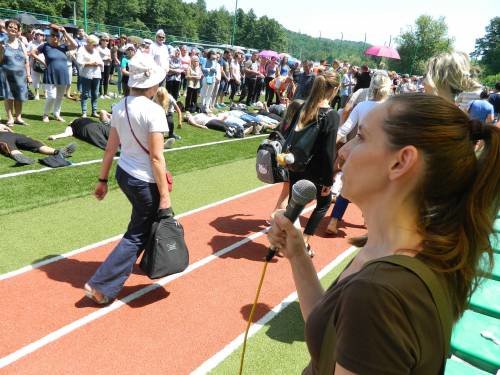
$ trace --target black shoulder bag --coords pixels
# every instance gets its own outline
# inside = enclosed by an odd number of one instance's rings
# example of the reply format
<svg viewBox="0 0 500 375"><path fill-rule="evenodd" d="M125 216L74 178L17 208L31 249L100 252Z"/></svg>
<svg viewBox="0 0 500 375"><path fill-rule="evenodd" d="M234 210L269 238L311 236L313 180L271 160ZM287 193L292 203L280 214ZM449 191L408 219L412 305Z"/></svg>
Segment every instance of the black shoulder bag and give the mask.
<svg viewBox="0 0 500 375"><path fill-rule="evenodd" d="M140 267L147 275L151 279L156 279L184 271L189 266L189 255L187 246L184 239L184 230L181 224L174 218L172 210L170 209L160 209L157 220L153 223L150 235L144 253L140 262Z"/></svg>

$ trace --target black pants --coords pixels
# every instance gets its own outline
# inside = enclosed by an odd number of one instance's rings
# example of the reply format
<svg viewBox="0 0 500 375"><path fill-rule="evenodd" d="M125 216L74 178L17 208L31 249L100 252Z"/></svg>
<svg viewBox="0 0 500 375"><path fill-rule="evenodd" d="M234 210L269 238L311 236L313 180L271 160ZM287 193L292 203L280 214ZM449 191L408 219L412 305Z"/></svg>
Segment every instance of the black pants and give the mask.
<svg viewBox="0 0 500 375"><path fill-rule="evenodd" d="M172 138L174 135L174 129L175 125L174 123L173 114L172 113L168 113L166 116L169 129L168 136L168 138Z"/></svg>
<svg viewBox="0 0 500 375"><path fill-rule="evenodd" d="M311 215L308 221L304 230L304 234L312 236L323 218L326 214L328 210L331 203L331 194L327 194L326 196L322 196L321 193L324 186L315 184L317 190L316 199L316 206ZM291 199L292 193L292 188L294 183L303 178L300 174L295 174L291 172L289 177L290 179L290 185L289 196Z"/></svg>
<svg viewBox="0 0 500 375"><path fill-rule="evenodd" d="M269 85L269 84L273 79L273 77L265 77L264 83L265 85L265 100L268 106L271 105L274 98L274 91Z"/></svg>
<svg viewBox="0 0 500 375"><path fill-rule="evenodd" d="M187 89L185 101L185 109L186 111L195 112L196 110L196 104L197 102L199 89L196 89L188 87Z"/></svg>
<svg viewBox="0 0 500 375"><path fill-rule="evenodd" d="M99 94L102 95L106 95L108 94L109 76L110 78L111 67L110 65L106 65L105 64L104 69L101 73L101 79L99 87Z"/></svg>
<svg viewBox="0 0 500 375"><path fill-rule="evenodd" d="M181 73L181 85L183 92L186 92L187 84L186 75L185 73Z"/></svg>
<svg viewBox="0 0 500 375"><path fill-rule="evenodd" d="M242 102L245 98L245 93L246 95L246 105L249 106L254 97L255 93L256 81L258 80L255 78L248 78L248 76L245 80L245 84L246 92L242 92L242 94L239 101Z"/></svg>
<svg viewBox="0 0 500 375"><path fill-rule="evenodd" d="M167 90L177 102L179 95L179 93L181 82L176 80L171 80L166 82L166 86Z"/></svg>
<svg viewBox="0 0 500 375"><path fill-rule="evenodd" d="M234 97L238 90L240 85L238 84L236 80L232 79L229 81L230 89L231 87L231 92L229 97L230 101L233 101L234 99Z"/></svg>
<svg viewBox="0 0 500 375"><path fill-rule="evenodd" d="M261 92L264 86L264 78L258 78L256 81L256 82L253 99L252 103L258 102L260 98Z"/></svg>

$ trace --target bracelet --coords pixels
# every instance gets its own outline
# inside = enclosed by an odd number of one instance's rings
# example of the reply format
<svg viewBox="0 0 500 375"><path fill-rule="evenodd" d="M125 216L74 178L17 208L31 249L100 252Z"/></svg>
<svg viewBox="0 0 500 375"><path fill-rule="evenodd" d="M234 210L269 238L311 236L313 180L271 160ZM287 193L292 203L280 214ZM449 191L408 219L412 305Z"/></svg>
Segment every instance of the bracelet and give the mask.
<svg viewBox="0 0 500 375"><path fill-rule="evenodd" d="M108 179L106 179L98 178L98 181L104 183L108 183Z"/></svg>

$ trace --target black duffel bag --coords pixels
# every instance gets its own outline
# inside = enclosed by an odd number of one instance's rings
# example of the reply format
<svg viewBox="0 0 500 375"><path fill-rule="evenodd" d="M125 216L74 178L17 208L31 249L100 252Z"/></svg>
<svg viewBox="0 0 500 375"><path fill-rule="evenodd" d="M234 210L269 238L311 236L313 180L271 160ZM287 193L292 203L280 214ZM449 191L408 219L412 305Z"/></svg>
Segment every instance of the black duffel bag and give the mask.
<svg viewBox="0 0 500 375"><path fill-rule="evenodd" d="M187 246L184 239L184 230L182 226L174 217L171 208L159 210L158 219L153 223L150 236L140 263L140 267L147 275L150 279L156 279L184 271L189 266L189 255Z"/></svg>

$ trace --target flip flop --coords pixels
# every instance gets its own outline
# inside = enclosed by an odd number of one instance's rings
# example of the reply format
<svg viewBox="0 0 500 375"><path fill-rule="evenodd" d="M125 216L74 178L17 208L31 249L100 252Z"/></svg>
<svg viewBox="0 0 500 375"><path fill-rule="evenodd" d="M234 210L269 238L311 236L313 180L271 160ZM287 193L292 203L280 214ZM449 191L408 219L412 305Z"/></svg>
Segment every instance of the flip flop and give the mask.
<svg viewBox="0 0 500 375"><path fill-rule="evenodd" d="M23 120L16 120L15 119L14 124L26 126L29 125Z"/></svg>

